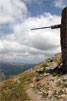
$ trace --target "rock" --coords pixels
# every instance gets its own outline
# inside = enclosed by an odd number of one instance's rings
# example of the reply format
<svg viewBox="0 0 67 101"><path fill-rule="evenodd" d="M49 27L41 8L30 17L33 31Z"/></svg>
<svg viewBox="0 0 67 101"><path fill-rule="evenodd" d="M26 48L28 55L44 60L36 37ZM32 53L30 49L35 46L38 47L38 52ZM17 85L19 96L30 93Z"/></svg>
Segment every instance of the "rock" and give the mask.
<svg viewBox="0 0 67 101"><path fill-rule="evenodd" d="M67 98L67 95L64 94L60 96L63 98Z"/></svg>
<svg viewBox="0 0 67 101"><path fill-rule="evenodd" d="M32 82L30 86L32 89L34 86L34 84Z"/></svg>
<svg viewBox="0 0 67 101"><path fill-rule="evenodd" d="M20 80L17 80L18 85L20 82L21 84Z"/></svg>

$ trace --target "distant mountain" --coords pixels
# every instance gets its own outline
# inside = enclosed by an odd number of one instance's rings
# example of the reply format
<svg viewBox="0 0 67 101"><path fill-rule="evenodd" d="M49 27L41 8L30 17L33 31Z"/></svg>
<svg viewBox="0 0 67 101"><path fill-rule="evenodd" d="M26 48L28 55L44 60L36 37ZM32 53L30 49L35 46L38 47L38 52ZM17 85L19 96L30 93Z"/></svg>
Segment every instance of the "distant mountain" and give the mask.
<svg viewBox="0 0 67 101"><path fill-rule="evenodd" d="M35 65L33 64L20 64L12 63L4 62L0 62L0 72L4 74L6 78L9 78L10 77L18 74L25 71L25 70L29 70L28 69L33 67Z"/></svg>

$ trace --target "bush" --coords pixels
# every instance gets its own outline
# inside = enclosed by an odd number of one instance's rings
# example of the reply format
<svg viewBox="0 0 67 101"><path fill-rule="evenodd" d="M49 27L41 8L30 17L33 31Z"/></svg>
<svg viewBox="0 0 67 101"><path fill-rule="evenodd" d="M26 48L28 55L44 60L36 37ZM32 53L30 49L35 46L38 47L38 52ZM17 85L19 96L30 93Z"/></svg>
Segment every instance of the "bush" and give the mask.
<svg viewBox="0 0 67 101"><path fill-rule="evenodd" d="M42 96L45 98L49 97L48 96L48 93L43 92Z"/></svg>
<svg viewBox="0 0 67 101"><path fill-rule="evenodd" d="M48 62L53 62L53 59L49 58L45 61Z"/></svg>
<svg viewBox="0 0 67 101"><path fill-rule="evenodd" d="M36 81L40 81L42 78L43 77L38 77L37 76Z"/></svg>
<svg viewBox="0 0 67 101"><path fill-rule="evenodd" d="M44 67L48 67L49 65L45 63L46 64L41 65Z"/></svg>
<svg viewBox="0 0 67 101"><path fill-rule="evenodd" d="M58 75L55 71L54 73L53 71L52 76L57 76Z"/></svg>

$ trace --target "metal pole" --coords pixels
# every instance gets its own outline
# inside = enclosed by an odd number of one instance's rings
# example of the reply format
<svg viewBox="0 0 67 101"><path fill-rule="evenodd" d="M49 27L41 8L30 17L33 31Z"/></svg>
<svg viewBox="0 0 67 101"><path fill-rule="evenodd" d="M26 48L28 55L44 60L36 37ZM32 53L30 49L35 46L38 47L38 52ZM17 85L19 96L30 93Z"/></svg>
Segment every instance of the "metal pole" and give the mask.
<svg viewBox="0 0 67 101"><path fill-rule="evenodd" d="M32 30L43 29L47 28L51 28L51 26L48 26L50 27L46 27L36 28L30 29Z"/></svg>
<svg viewBox="0 0 67 101"><path fill-rule="evenodd" d="M61 24L57 24L59 25L53 25L48 27L44 27L36 28L30 29L33 30L44 29L49 28L54 29L62 27L61 26Z"/></svg>

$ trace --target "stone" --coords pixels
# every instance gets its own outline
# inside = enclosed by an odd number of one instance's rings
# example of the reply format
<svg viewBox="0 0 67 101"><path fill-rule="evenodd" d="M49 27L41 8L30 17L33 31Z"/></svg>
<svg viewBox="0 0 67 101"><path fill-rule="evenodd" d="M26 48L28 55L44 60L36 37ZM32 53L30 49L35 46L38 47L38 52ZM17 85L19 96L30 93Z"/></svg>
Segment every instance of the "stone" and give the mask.
<svg viewBox="0 0 67 101"><path fill-rule="evenodd" d="M32 82L30 86L32 88L34 88L34 84Z"/></svg>

